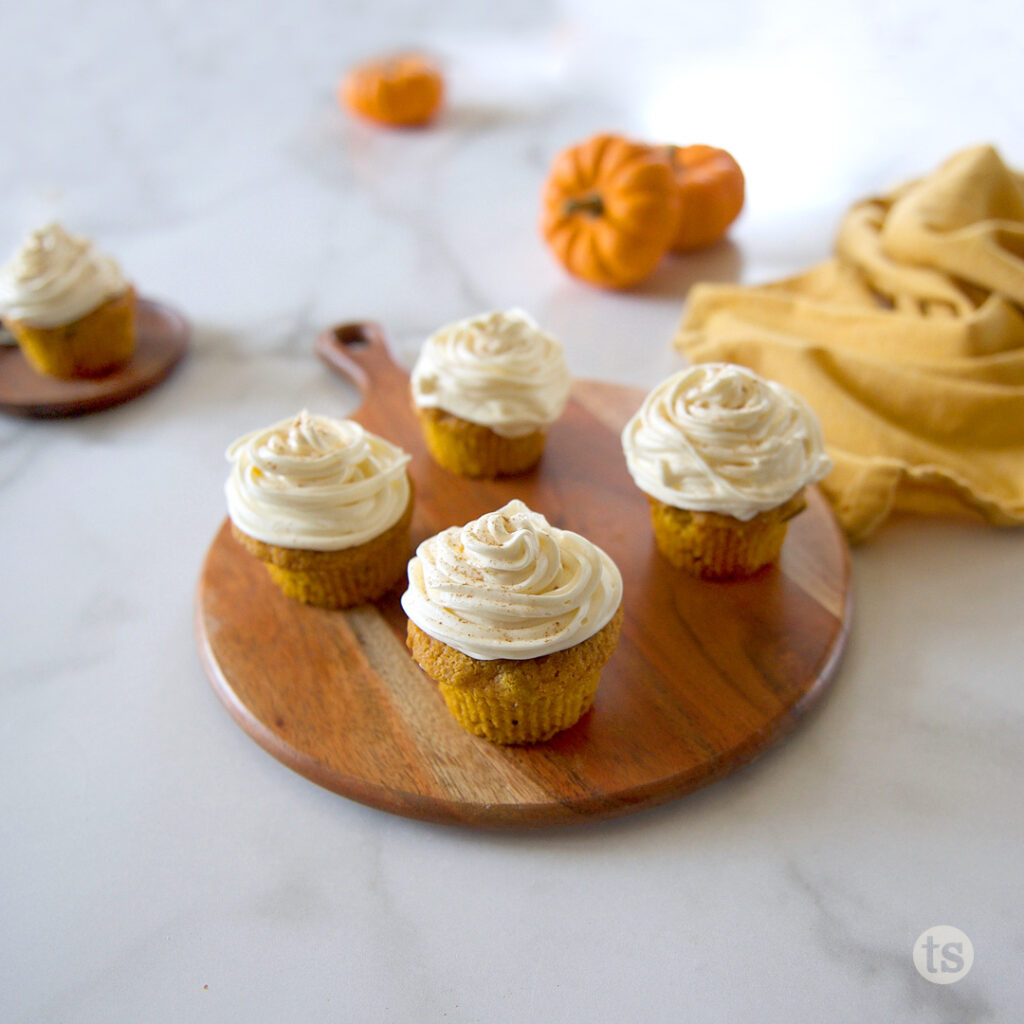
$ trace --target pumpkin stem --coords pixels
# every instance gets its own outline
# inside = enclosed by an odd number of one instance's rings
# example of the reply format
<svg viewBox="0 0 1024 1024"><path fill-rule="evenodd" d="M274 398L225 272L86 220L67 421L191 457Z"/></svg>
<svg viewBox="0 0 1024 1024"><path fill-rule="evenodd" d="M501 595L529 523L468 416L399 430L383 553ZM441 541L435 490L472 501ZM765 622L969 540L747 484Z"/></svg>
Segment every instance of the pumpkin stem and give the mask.
<svg viewBox="0 0 1024 1024"><path fill-rule="evenodd" d="M565 202L564 209L566 214L583 213L595 218L600 217L604 212L604 203L602 197L597 192L585 196L569 198Z"/></svg>

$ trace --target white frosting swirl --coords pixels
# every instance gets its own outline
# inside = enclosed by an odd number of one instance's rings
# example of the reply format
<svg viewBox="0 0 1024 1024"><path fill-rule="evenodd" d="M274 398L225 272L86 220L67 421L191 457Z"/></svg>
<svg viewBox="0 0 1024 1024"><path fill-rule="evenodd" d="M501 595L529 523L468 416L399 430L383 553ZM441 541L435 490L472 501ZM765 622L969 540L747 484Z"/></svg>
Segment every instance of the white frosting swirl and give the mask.
<svg viewBox="0 0 1024 1024"><path fill-rule="evenodd" d="M7 318L38 327L47 328L66 324L78 319L127 289L128 284L117 263L110 257L98 252L89 240L68 233L58 224L54 223L31 233L21 247L0 270L0 307Z"/></svg>
<svg viewBox="0 0 1024 1024"><path fill-rule="evenodd" d="M227 449L226 456L233 466L225 488L230 518L241 531L257 540L283 547L325 551L353 547L378 536L400 519L410 499L410 485L406 470L410 455L351 420L340 420L303 411L296 416L240 437Z"/></svg>
<svg viewBox="0 0 1024 1024"><path fill-rule="evenodd" d="M820 480L831 470L818 418L802 398L775 382L766 381L747 368L725 363L706 363L693 366L666 379L651 392L623 430L622 443L630 473L640 490L669 505L690 510L716 512L745 520L784 503L806 485Z"/></svg>
<svg viewBox="0 0 1024 1024"><path fill-rule="evenodd" d="M460 528L452 527L421 543L408 567L409 585L401 600L406 614L423 632L477 660L509 659L524 660L567 649L593 636L612 619L622 600L622 580L617 566L605 552L578 534L551 526L543 515L531 511L521 500L517 500Z"/></svg>
<svg viewBox="0 0 1024 1024"><path fill-rule="evenodd" d="M520 310L484 314L443 327L425 342L411 376L413 400L419 407L438 408L473 423L480 424L505 437L519 437L546 428L560 416L568 399L571 379L560 342L542 331L529 315Z"/></svg>

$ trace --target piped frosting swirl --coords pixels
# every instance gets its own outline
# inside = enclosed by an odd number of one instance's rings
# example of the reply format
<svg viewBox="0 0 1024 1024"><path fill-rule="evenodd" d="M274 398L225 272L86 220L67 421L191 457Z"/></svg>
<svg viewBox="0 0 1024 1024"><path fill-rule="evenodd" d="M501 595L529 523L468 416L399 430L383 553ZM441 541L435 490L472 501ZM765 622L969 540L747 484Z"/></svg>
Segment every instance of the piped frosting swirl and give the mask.
<svg viewBox="0 0 1024 1024"><path fill-rule="evenodd" d="M233 465L225 487L230 518L241 531L257 540L282 547L324 551L353 547L378 536L400 519L410 499L410 484L406 470L410 455L351 420L336 419L303 411L296 416L244 435L227 448L226 457Z"/></svg>
<svg viewBox="0 0 1024 1024"><path fill-rule="evenodd" d="M401 601L407 616L425 633L477 660L509 659L524 660L567 649L593 636L612 619L622 599L622 580L617 566L605 552L578 534L551 526L543 515L531 511L521 500L514 501L461 527L451 527L421 543L409 565L409 586Z"/></svg>
<svg viewBox="0 0 1024 1024"><path fill-rule="evenodd" d="M411 376L413 400L420 407L441 409L460 418L487 427L503 437L519 437L546 428L560 416L568 399L571 382L561 343L541 330L529 315L520 310L486 313L441 328L425 342Z"/></svg>
<svg viewBox="0 0 1024 1024"><path fill-rule="evenodd" d="M110 299L122 294L129 286L117 263L110 257L97 251L89 240L68 233L58 224L54 223L30 233L20 248L0 270L0 308L6 318L42 328L64 325L80 318Z"/></svg>
<svg viewBox="0 0 1024 1024"><path fill-rule="evenodd" d="M804 486L821 480L831 469L818 417L802 398L777 383L765 380L747 368L724 363L702 363L673 375L653 389L622 432L622 442L629 471L640 490L666 504L690 510L715 512L746 521L785 502Z"/></svg>

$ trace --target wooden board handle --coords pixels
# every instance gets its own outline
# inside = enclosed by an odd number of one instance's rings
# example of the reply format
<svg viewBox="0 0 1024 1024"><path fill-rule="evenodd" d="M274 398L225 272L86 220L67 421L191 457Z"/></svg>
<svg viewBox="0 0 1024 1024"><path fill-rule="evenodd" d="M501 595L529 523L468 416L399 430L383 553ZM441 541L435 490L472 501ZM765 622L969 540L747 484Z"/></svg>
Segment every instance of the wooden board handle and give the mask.
<svg viewBox="0 0 1024 1024"><path fill-rule="evenodd" d="M315 348L318 355L333 369L352 382L365 395L402 380L406 373L392 358L384 333L379 324L371 321L354 321L336 325L321 332L316 339Z"/></svg>

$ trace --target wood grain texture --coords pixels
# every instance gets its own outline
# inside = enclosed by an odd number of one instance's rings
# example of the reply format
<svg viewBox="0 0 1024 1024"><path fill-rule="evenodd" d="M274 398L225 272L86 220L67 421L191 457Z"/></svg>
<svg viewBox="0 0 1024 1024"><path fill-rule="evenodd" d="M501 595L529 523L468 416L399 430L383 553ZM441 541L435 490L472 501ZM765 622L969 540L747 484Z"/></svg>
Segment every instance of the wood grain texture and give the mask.
<svg viewBox="0 0 1024 1024"><path fill-rule="evenodd" d="M65 380L40 374L26 360L17 346L0 347L0 410L10 414L41 418L71 417L98 411L131 400L163 381L185 354L188 347L190 326L181 314L167 306L150 299L140 298L137 302L137 345L131 360L122 368L98 378Z"/></svg>
<svg viewBox="0 0 1024 1024"><path fill-rule="evenodd" d="M617 433L643 397L640 391L579 381L564 415L551 429L543 463L532 473L497 481L468 481L443 471L427 456L409 403L408 376L391 361L382 335L374 325L346 325L320 337L318 352L364 390L364 404L355 418L410 451L417 497L413 544L452 524L462 524L518 496L559 526L574 529L600 545L614 558L623 573L625 622L619 646L605 670L594 707L577 725L540 745L504 748L466 734L448 713L433 682L411 661L404 643L406 621L396 591L375 604L340 613L301 606L278 592L262 566L233 541L225 521L208 552L197 591L197 632L201 656L216 691L241 727L276 758L324 787L386 811L440 822L493 827L537 826L603 818L656 804L696 789L742 766L784 734L824 691L845 645L850 611L849 562L846 544L826 500L812 488L807 511L792 523L780 563L743 582L713 583L691 579L670 566L655 550L646 501L627 474Z"/></svg>

